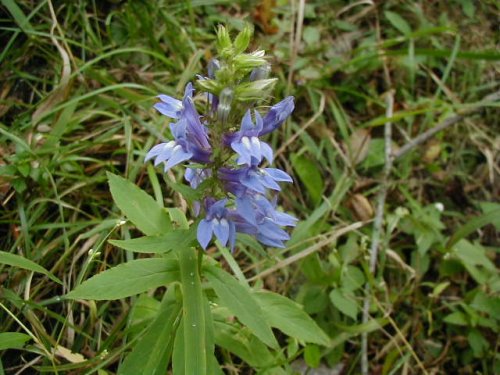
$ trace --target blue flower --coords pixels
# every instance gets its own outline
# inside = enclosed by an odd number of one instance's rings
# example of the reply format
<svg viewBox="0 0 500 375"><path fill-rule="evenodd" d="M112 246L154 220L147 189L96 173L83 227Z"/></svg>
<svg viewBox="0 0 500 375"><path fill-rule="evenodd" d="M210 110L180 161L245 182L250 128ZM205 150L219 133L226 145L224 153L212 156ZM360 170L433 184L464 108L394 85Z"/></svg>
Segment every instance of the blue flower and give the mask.
<svg viewBox="0 0 500 375"><path fill-rule="evenodd" d="M236 223L236 227L237 231L253 235L260 242L266 245L277 247L284 247L283 241L289 240L289 235L280 227L285 226L296 226L297 219L290 215L276 210L276 201L269 202L266 197L260 194L250 193L238 198L236 202L237 206L236 210L238 214L246 223L240 221Z"/></svg>
<svg viewBox="0 0 500 375"><path fill-rule="evenodd" d="M271 108L264 118L263 121L263 129L260 131L259 136L267 134L273 131L279 127L290 115L294 109L294 96L289 96L273 106Z"/></svg>
<svg viewBox="0 0 500 375"><path fill-rule="evenodd" d="M255 110L255 126L252 120L250 109L245 114L242 121L240 131L236 132L232 138L231 147L239 156L237 160L237 164L245 164L249 166L260 163L263 157L266 158L269 163L272 163L273 156L273 152L271 148L267 143L260 141L258 137L263 127L263 121L261 115Z"/></svg>
<svg viewBox="0 0 500 375"><path fill-rule="evenodd" d="M242 187L264 195L267 189L279 191L282 190L277 182L294 182L286 172L276 168L260 168L255 165L249 167L245 167L237 169L223 168L219 169L219 178L225 182L228 190L237 196L241 195Z"/></svg>
<svg viewBox="0 0 500 375"><path fill-rule="evenodd" d="M164 101L157 104L162 104L161 110L156 107L161 113L169 113L170 117L178 119L177 123L171 123L170 126L174 140L154 146L146 155L145 161L155 158L155 165L159 165L162 161L165 165L163 170L167 171L174 166L187 160L191 160L195 162L204 163L210 162L211 154L211 147L208 140L208 133L205 127L201 122L193 102L192 97L193 92L192 85L189 83L186 88L183 100L179 106L176 99L165 96Z"/></svg>
<svg viewBox="0 0 500 375"><path fill-rule="evenodd" d="M191 188L195 189L205 180L211 176L211 170L209 169L195 168L186 168L186 170L184 176L186 180L190 183Z"/></svg>
<svg viewBox="0 0 500 375"><path fill-rule="evenodd" d="M183 106L183 102L187 98L191 98L194 90L192 84L188 83L185 89L183 101L174 98L170 96L162 94L158 95L161 102L154 105L154 108L158 110L160 113L173 119L178 119L182 112Z"/></svg>
<svg viewBox="0 0 500 375"><path fill-rule="evenodd" d="M206 217L198 223L197 236L198 241L203 248L206 249L214 234L223 246L225 246L229 243L232 250L234 247L236 236L236 231L235 224L230 216L230 211L225 207L228 199L223 199L215 202L213 199L206 199L205 203L206 205Z"/></svg>

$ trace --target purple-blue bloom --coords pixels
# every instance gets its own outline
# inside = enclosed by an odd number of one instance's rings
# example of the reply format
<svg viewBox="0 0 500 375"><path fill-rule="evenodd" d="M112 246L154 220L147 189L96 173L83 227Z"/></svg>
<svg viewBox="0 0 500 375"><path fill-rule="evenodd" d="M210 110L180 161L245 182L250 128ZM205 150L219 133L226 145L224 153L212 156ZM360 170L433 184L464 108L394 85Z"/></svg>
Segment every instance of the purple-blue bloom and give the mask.
<svg viewBox="0 0 500 375"><path fill-rule="evenodd" d="M260 136L270 133L276 129L288 118L295 108L294 103L294 96L289 96L273 106L271 108L264 118L263 121L263 128L259 135Z"/></svg>
<svg viewBox="0 0 500 375"><path fill-rule="evenodd" d="M255 126L252 120L250 110L248 110L244 116L241 125L240 131L236 132L230 146L239 156L237 160L237 165L245 164L249 166L260 163L263 157L266 158L269 163L272 163L273 157L273 152L271 148L267 143L260 141L258 137L263 127L263 121L261 115L255 110Z"/></svg>
<svg viewBox="0 0 500 375"><path fill-rule="evenodd" d="M203 248L206 249L213 235L213 233L223 246L225 246L229 243L232 250L234 248L236 232L235 224L229 215L229 210L225 207L228 199L223 199L215 202L213 199L206 199L205 203L206 209L206 217L198 223L197 236L198 241Z"/></svg>
<svg viewBox="0 0 500 375"><path fill-rule="evenodd" d="M154 146L146 155L145 161L155 158L155 166L163 162L165 171L178 164L188 160L200 163L206 163L210 162L211 154L211 147L208 138L208 134L207 130L200 120L192 99L193 89L190 82L186 88L181 107L177 106L176 99L170 97L164 96L165 101L157 104L164 104L161 110L156 107L161 113L170 113L169 116L179 120L175 123L171 123L170 127L174 140ZM170 104L169 110L165 109L167 100ZM175 108L179 108L174 114L173 112Z"/></svg>
<svg viewBox="0 0 500 375"><path fill-rule="evenodd" d="M255 165L248 167L248 166L237 169L223 168L219 169L219 178L225 182L229 191L238 196L241 191L240 185L246 188L261 194L265 194L267 189L279 191L282 190L277 182L293 182L290 176L285 172L275 168L260 168Z"/></svg>
<svg viewBox="0 0 500 375"><path fill-rule="evenodd" d="M247 109L241 120L240 128L236 132L233 128L237 116L241 116L241 102L238 90L238 83L229 85L224 82L216 91L201 93L208 98L208 107L203 120L196 110L193 97L194 89L191 83L186 86L182 100L165 95L159 95L160 102L154 106L160 113L176 121L170 124L173 140L156 145L146 155L146 161L153 159L155 165L164 164L165 171L176 165L188 161L189 163L184 175L191 188L200 190L200 186L205 180L210 179L202 193L203 199L193 202L194 213L197 217L203 209L203 217L197 228L197 240L205 250L214 236L224 246L234 249L237 232L252 235L263 244L276 247L284 247L284 242L291 237L282 227L294 227L298 219L288 214L277 210L276 195L272 192L281 191L280 182L292 182L292 178L285 172L277 168L263 167L262 162L273 163L273 148L259 138L279 128L294 110L294 98L290 96L272 106L263 117L257 110ZM198 75L199 82L210 79L217 83L218 77L217 71L224 69L227 74L228 64L214 59L208 65L208 78ZM270 71L270 65L263 65L252 70L251 75L241 82L266 79ZM201 87L211 87L205 81Z"/></svg>

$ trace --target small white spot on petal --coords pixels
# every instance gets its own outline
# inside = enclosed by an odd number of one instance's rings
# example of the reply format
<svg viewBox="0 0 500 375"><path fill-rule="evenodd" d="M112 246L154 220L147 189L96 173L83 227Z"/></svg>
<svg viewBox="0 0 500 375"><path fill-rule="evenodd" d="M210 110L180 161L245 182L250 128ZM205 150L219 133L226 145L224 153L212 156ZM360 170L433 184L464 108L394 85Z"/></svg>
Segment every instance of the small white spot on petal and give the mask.
<svg viewBox="0 0 500 375"><path fill-rule="evenodd" d="M242 137L241 141L244 146L247 150L250 150L251 147L249 138L245 136L243 137Z"/></svg>
<svg viewBox="0 0 500 375"><path fill-rule="evenodd" d="M220 221L220 225L224 227L229 227L229 223L228 223L227 219L223 218Z"/></svg>

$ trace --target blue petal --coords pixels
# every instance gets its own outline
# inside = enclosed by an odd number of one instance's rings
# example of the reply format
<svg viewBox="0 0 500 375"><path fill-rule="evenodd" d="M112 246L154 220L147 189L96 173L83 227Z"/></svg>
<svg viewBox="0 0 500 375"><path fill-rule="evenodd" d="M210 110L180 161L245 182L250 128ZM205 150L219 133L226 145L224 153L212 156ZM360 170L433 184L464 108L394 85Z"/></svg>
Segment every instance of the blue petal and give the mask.
<svg viewBox="0 0 500 375"><path fill-rule="evenodd" d="M239 165L244 164L251 165L251 155L249 149L241 142L235 142L231 143L231 145L232 149L239 155L237 162Z"/></svg>
<svg viewBox="0 0 500 375"><path fill-rule="evenodd" d="M225 216L225 212L226 212L225 206L227 202L227 199L223 199L214 203L210 206L209 211L210 216L218 216L220 217Z"/></svg>
<svg viewBox="0 0 500 375"><path fill-rule="evenodd" d="M242 120L241 127L241 132L250 131L254 128L254 125L251 116L251 111L249 110L247 110Z"/></svg>
<svg viewBox="0 0 500 375"><path fill-rule="evenodd" d="M176 145L175 141L169 141L171 142L165 143L163 148L159 153L156 159L154 164L155 166L166 160L168 160L172 155L172 151L175 147Z"/></svg>
<svg viewBox="0 0 500 375"><path fill-rule="evenodd" d="M273 168L265 168L264 171L273 178L273 180L277 181L288 182L293 182L292 178L285 172L279 169Z"/></svg>
<svg viewBox="0 0 500 375"><path fill-rule="evenodd" d="M223 218L219 220L216 219L212 220L212 225L213 231L215 235L223 246L226 246L227 243L229 238L229 234L230 228L228 220L225 218Z"/></svg>
<svg viewBox="0 0 500 375"><path fill-rule="evenodd" d="M276 211L274 214L275 223L281 226L295 226L298 219L286 213Z"/></svg>
<svg viewBox="0 0 500 375"><path fill-rule="evenodd" d="M174 166L184 161L188 160L192 157L192 153L184 151L182 147L180 145L176 145L172 151L172 154L170 158L166 164L164 170L167 171Z"/></svg>
<svg viewBox="0 0 500 375"><path fill-rule="evenodd" d="M256 237L258 241L265 245L278 248L285 248L285 247L282 241L268 238L266 237L261 235L257 235Z"/></svg>
<svg viewBox="0 0 500 375"><path fill-rule="evenodd" d="M271 147L266 143L264 142L262 142L260 143L262 156L264 156L270 164L271 163L273 162L273 151Z"/></svg>
<svg viewBox="0 0 500 375"><path fill-rule="evenodd" d="M237 212L248 222L252 224L256 225L255 211L251 202L248 196L245 196L241 198L238 198L236 202L237 206Z"/></svg>
<svg viewBox="0 0 500 375"><path fill-rule="evenodd" d="M154 146L147 154L145 158L145 162L146 162L155 157L162 151L166 144L167 143L161 143L159 144Z"/></svg>
<svg viewBox="0 0 500 375"><path fill-rule="evenodd" d="M205 219L202 219L198 225L197 232L197 237L198 241L204 250L205 249L206 249L208 244L210 241L212 237L212 226L210 222Z"/></svg>
<svg viewBox="0 0 500 375"><path fill-rule="evenodd" d="M241 184L249 189L250 189L259 193L263 194L267 193L259 178L252 173L247 174L247 175L240 179Z"/></svg>
<svg viewBox="0 0 500 375"><path fill-rule="evenodd" d="M233 221L229 221L229 243L231 251L235 250L234 249L236 238L236 231L235 224Z"/></svg>

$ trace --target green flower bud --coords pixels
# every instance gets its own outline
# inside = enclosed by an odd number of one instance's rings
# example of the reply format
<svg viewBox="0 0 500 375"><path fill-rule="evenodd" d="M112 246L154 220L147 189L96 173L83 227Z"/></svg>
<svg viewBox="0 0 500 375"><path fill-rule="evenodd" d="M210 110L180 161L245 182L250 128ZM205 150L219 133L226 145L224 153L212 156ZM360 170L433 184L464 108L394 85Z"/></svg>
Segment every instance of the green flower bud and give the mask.
<svg viewBox="0 0 500 375"><path fill-rule="evenodd" d="M264 65L267 63L266 59L264 58L265 52L262 50L258 50L248 54L239 54L235 56L233 61L236 69L246 70L250 70L257 67Z"/></svg>
<svg viewBox="0 0 500 375"><path fill-rule="evenodd" d="M243 52L247 49L251 39L253 35L253 29L248 23L244 28L237 36L234 41L235 53L239 54Z"/></svg>
<svg viewBox="0 0 500 375"><path fill-rule="evenodd" d="M232 44L230 36L227 30L224 26L220 25L218 27L216 41L216 46L219 53L223 56L227 56L227 55L232 53Z"/></svg>
<svg viewBox="0 0 500 375"><path fill-rule="evenodd" d="M270 90L272 89L277 81L277 77L272 79L264 79L246 83L241 84L235 88L236 99L240 101L251 101L261 99L268 95Z"/></svg>
<svg viewBox="0 0 500 375"><path fill-rule="evenodd" d="M223 124L225 124L230 113L231 109L231 104L233 100L234 94L233 89L226 87L220 93L219 98L219 102L217 110L217 116L219 120Z"/></svg>

